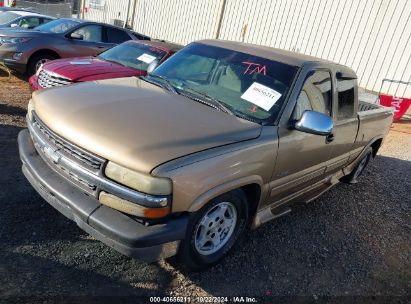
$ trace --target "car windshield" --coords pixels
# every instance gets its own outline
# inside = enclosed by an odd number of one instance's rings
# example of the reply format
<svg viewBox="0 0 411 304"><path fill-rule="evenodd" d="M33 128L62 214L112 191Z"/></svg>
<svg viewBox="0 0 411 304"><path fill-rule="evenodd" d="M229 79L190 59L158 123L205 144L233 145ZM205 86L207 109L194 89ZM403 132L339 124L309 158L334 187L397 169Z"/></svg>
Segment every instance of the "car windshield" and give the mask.
<svg viewBox="0 0 411 304"><path fill-rule="evenodd" d="M151 74L152 79L164 78L179 91L188 93L202 99L209 99L212 104L219 103L238 116L261 122L267 122L277 116L283 104L298 69L299 68L257 56L199 43L193 43L174 55Z"/></svg>
<svg viewBox="0 0 411 304"><path fill-rule="evenodd" d="M133 68L146 71L150 63L156 60L160 61L167 53L162 50L152 46L144 44L129 42L118 45L100 54L98 58L117 63Z"/></svg>
<svg viewBox="0 0 411 304"><path fill-rule="evenodd" d="M58 33L63 33L67 31L75 26L79 24L80 23L72 20L64 19L57 19L59 20L54 20L42 25L35 27L35 31L36 30L43 32Z"/></svg>
<svg viewBox="0 0 411 304"><path fill-rule="evenodd" d="M0 14L0 25L3 25L8 23L14 20L19 17L19 15L11 12L4 12Z"/></svg>

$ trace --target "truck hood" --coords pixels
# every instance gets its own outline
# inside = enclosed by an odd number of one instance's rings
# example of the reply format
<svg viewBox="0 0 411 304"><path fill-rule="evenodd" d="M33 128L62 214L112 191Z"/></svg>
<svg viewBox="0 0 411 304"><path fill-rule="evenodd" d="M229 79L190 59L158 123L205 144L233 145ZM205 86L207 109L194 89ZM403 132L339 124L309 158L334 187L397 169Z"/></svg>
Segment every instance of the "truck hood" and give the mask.
<svg viewBox="0 0 411 304"><path fill-rule="evenodd" d="M96 57L81 57L77 58L61 59L51 61L44 64L43 69L46 71L52 72L74 81L91 80L96 80L109 77L115 78L122 77L144 75L145 71L135 69L100 59Z"/></svg>
<svg viewBox="0 0 411 304"><path fill-rule="evenodd" d="M80 83L69 86L51 88L33 93L33 104L38 117L53 131L74 144L95 154L133 170L149 173L160 164L190 154L215 147L256 138L260 135L261 126L214 109L183 96L172 93L136 77L131 77Z"/></svg>

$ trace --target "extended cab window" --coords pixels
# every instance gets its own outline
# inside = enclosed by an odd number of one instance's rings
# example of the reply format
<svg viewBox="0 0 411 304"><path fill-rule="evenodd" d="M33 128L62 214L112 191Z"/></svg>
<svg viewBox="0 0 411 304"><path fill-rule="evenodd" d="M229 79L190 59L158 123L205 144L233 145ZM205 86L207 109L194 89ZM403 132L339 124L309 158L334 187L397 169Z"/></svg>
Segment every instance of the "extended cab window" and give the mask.
<svg viewBox="0 0 411 304"><path fill-rule="evenodd" d="M266 122L276 117L285 101L291 85L295 77L298 67L293 66L265 58L233 50L200 43L192 43L169 58L166 62L161 65L148 77L154 80L156 75L168 80L168 84L172 85L181 93L194 96L193 100L203 100L210 103L219 103L238 116L259 122Z"/></svg>
<svg viewBox="0 0 411 304"><path fill-rule="evenodd" d="M297 100L296 106L294 110L293 119L299 120L304 112L308 110L322 113L331 116L332 92L332 86L331 75L328 71L323 71L317 70L310 76L306 80Z"/></svg>
<svg viewBox="0 0 411 304"><path fill-rule="evenodd" d="M338 112L337 116L339 120L347 119L353 117L354 113L354 89L356 85L356 79L337 79L338 101Z"/></svg>

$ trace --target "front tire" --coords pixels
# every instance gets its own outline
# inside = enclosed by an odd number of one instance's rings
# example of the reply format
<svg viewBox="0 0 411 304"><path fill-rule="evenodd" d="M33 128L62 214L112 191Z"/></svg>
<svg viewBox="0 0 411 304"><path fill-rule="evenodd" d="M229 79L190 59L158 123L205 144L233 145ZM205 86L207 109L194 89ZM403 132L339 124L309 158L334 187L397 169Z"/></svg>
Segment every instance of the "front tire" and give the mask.
<svg viewBox="0 0 411 304"><path fill-rule="evenodd" d="M245 194L242 190L233 190L214 199L196 213L193 216L189 223L185 240L182 241L179 254L180 261L190 270L199 271L212 266L219 262L233 247L239 237L243 232L246 226L248 218L248 205Z"/></svg>
<svg viewBox="0 0 411 304"><path fill-rule="evenodd" d="M373 152L372 148L368 148L367 152L365 154L351 173L343 178L343 181L349 183L353 184L358 183L358 179L361 175L369 162L372 156L372 152Z"/></svg>
<svg viewBox="0 0 411 304"><path fill-rule="evenodd" d="M35 74L40 66L42 64L48 61L57 59L56 57L50 54L38 54L40 55L35 55L34 57L30 59L27 70L28 76L31 76Z"/></svg>

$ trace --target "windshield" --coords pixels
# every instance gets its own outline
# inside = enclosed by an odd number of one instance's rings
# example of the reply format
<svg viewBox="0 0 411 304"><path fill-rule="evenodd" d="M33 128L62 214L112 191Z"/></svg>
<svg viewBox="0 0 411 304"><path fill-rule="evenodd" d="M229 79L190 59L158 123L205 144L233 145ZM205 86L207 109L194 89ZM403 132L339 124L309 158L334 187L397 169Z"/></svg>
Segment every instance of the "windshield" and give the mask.
<svg viewBox="0 0 411 304"><path fill-rule="evenodd" d="M0 24L3 25L8 23L14 20L19 17L19 15L11 12L4 12L0 14Z"/></svg>
<svg viewBox="0 0 411 304"><path fill-rule="evenodd" d="M59 20L54 20L42 25L36 27L35 30L41 31L42 32L59 33L63 33L67 31L80 23L77 22L72 20L64 19L57 19Z"/></svg>
<svg viewBox="0 0 411 304"><path fill-rule="evenodd" d="M186 91L192 94L197 94L199 98L207 98L216 100L238 116L247 117L260 122L265 122L277 116L286 97L298 69L297 67L292 66L260 57L227 49L197 43L193 43L174 55L152 73L152 77L161 76L180 91Z"/></svg>
<svg viewBox="0 0 411 304"><path fill-rule="evenodd" d="M160 49L147 45L130 42L128 43L124 43L110 49L102 53L96 57L109 61L114 62L130 67L137 69L146 71L150 63L157 59L159 62L167 53Z"/></svg>

